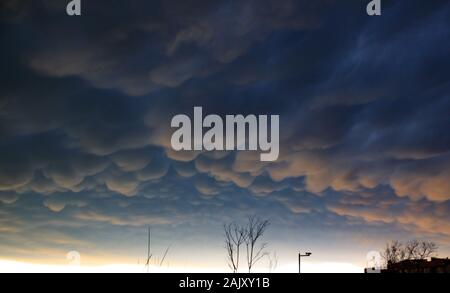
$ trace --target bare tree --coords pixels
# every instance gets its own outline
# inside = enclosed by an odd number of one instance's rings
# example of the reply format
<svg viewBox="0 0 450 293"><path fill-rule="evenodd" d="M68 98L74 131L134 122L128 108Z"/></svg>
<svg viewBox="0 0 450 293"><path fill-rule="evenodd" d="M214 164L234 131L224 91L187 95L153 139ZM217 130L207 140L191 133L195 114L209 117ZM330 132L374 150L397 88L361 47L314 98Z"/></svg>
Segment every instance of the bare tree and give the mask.
<svg viewBox="0 0 450 293"><path fill-rule="evenodd" d="M255 216L249 216L246 226L241 226L235 223L226 224L223 226L225 238L225 248L227 252L227 259L228 265L233 272L238 272L241 250L241 246L245 243L246 251L246 259L249 273L250 273L255 264L264 257L269 254L264 250L267 246L267 243L258 244L261 238L270 224L269 220L262 220ZM273 259L271 267L275 265Z"/></svg>
<svg viewBox="0 0 450 293"><path fill-rule="evenodd" d="M233 272L234 273L238 272L237 271L235 260L235 252L233 244L230 238L229 239L227 234L226 236L225 243L225 247L227 251L227 263L230 268Z"/></svg>
<svg viewBox="0 0 450 293"><path fill-rule="evenodd" d="M433 242L423 241L421 242L420 242L418 247L417 252L418 259L426 259L437 254L438 249L438 245L435 243Z"/></svg>
<svg viewBox="0 0 450 293"><path fill-rule="evenodd" d="M245 242L247 233L245 227L239 227L236 223L232 223L224 226L225 240L225 246L227 251L228 263L229 266L235 274L239 269L240 249L243 243Z"/></svg>
<svg viewBox="0 0 450 293"><path fill-rule="evenodd" d="M436 254L438 250L438 247L436 243L429 241L425 241L411 240L405 244L399 241L392 241L387 244L382 254L383 259L384 258L386 265L397 263L406 260L421 260L426 259Z"/></svg>
<svg viewBox="0 0 450 293"><path fill-rule="evenodd" d="M246 234L245 240L246 246L248 271L250 274L254 265L262 258L267 255L265 248L267 247L267 243L263 243L258 246L257 243L258 241L263 235L270 223L268 220L262 220L255 216L249 216L246 230Z"/></svg>
<svg viewBox="0 0 450 293"><path fill-rule="evenodd" d="M411 240L406 243L404 248L405 250L405 258L408 259L417 259L418 257L418 255L417 255L420 244L418 240Z"/></svg>
<svg viewBox="0 0 450 293"><path fill-rule="evenodd" d="M382 254L381 254L387 264L397 263L405 259L406 255L405 250L402 243L399 241L392 241L388 243L387 243L385 248Z"/></svg>

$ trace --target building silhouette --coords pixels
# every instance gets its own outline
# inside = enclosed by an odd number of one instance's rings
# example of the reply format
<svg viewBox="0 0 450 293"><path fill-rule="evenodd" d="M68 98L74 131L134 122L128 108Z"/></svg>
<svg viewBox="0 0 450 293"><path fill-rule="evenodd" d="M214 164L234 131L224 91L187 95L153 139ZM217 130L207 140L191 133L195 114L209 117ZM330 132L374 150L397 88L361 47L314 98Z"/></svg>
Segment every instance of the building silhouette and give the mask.
<svg viewBox="0 0 450 293"><path fill-rule="evenodd" d="M377 270L374 268L366 268L364 273L372 273L376 272L383 273L450 273L450 258L434 258L434 257L429 260L425 259L421 260L405 260L395 263L388 264L386 269Z"/></svg>

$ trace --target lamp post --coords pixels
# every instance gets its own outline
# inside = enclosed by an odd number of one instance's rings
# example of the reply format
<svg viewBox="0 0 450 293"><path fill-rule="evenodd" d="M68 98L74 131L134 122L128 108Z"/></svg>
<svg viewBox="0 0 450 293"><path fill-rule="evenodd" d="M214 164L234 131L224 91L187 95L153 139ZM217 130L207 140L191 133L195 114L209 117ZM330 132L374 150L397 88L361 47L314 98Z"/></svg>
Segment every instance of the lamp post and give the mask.
<svg viewBox="0 0 450 293"><path fill-rule="evenodd" d="M301 258L303 257L307 257L311 255L313 253L309 252L304 253L306 254L301 254L301 253L300 251L298 255L299 259L299 275L301 272Z"/></svg>

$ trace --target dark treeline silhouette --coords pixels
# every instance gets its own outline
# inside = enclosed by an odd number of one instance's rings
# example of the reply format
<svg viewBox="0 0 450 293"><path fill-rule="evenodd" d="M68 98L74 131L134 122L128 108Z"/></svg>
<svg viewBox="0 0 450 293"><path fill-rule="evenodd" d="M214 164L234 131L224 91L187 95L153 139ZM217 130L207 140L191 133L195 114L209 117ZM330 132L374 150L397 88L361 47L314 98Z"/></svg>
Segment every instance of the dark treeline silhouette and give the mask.
<svg viewBox="0 0 450 293"><path fill-rule="evenodd" d="M438 250L438 246L436 243L429 241L425 241L411 240L405 243L398 241L392 241L386 244L385 248L381 254L385 262L386 267L390 265L396 264L406 260L424 260L436 255Z"/></svg>

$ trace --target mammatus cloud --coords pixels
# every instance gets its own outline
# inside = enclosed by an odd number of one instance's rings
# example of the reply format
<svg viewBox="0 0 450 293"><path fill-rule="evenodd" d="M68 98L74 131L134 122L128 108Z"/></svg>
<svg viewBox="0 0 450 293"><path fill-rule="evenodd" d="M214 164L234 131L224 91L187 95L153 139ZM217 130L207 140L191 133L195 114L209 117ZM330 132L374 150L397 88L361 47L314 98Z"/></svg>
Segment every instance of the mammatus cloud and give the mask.
<svg viewBox="0 0 450 293"><path fill-rule="evenodd" d="M398 225L407 229L418 235L437 235L443 237L446 242L450 234L450 230L448 214L448 204L443 204L435 203L424 200L417 202L412 201L402 202L396 199L384 200L379 200L374 198L360 200L360 202L331 204L328 208L339 215L352 218L360 218L369 223L384 223ZM375 205L375 199L378 203Z"/></svg>
<svg viewBox="0 0 450 293"><path fill-rule="evenodd" d="M119 1L113 6L97 1L86 4L87 13L75 23L69 18L58 16L66 4L40 0L31 6L27 1L3 1L1 15L3 48L0 99L0 204L2 240L9 248L35 224L40 228L51 227L80 239L89 237L76 229L91 224L91 232L107 227L137 229L149 224L168 227L190 225L211 219L217 224L248 212L273 215L287 226L303 219L316 228L324 219L336 227L347 227L359 221L368 228L379 225L443 239L449 235L448 218L450 163L448 59L450 6L444 2L407 1L389 4L380 23L361 15L357 6L326 1L247 1L243 2L209 1L176 3L169 1ZM170 119L178 113L191 113L193 106L202 106L209 114L280 114L280 157L275 163L260 162L256 152L176 152L170 148ZM344 21L331 15L348 15Z"/></svg>

